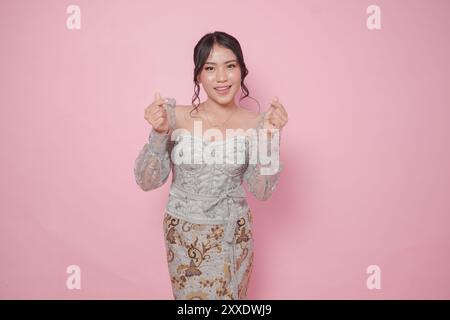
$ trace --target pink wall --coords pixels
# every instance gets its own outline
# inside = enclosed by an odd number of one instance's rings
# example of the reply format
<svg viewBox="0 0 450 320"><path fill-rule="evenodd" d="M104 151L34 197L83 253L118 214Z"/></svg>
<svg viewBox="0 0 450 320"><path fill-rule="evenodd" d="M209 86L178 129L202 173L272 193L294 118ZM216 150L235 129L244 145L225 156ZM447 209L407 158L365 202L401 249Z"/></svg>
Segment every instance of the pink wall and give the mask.
<svg viewBox="0 0 450 320"><path fill-rule="evenodd" d="M192 97L193 47L203 34L217 30L228 32L240 40L250 73L247 79L251 95L259 100L264 111L275 94L290 114L281 145L281 159L287 166L274 195L265 203L248 196L254 213L255 261L249 292L249 299L360 298L364 299L431 298L450 298L450 191L449 112L450 1L377 0L267 1L198 1L43 1L4 1L0 3L1 71L1 107L0 298L105 298L172 299L163 239L162 220L170 180L161 188L147 193L140 190L133 178L133 163L151 128L142 117L156 90L186 105ZM76 3L81 9L81 30L66 29L66 7ZM75 264L81 267L81 290L66 289L66 267ZM381 8L381 31L366 28L367 6L374 4ZM381 270L381 289L368 290L366 267L377 264Z"/></svg>

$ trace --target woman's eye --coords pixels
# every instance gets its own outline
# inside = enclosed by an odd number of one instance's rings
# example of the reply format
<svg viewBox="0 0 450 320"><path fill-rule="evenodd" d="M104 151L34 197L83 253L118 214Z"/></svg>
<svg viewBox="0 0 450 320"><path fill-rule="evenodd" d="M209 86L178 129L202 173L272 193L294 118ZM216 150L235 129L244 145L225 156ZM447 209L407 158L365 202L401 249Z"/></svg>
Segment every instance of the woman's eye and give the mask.
<svg viewBox="0 0 450 320"><path fill-rule="evenodd" d="M209 71L215 69L213 67L209 66L204 68L206 69L205 70ZM232 64L228 65L229 69L230 67L234 68L237 66L235 64Z"/></svg>

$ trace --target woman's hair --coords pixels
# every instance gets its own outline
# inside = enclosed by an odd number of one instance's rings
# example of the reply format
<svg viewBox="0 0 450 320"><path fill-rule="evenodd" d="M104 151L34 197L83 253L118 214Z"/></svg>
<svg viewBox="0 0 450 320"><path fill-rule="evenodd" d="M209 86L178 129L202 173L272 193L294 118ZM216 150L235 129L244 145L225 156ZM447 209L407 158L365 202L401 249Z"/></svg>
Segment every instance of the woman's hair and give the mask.
<svg viewBox="0 0 450 320"><path fill-rule="evenodd" d="M192 98L192 104L194 107L190 113L198 108L200 104L200 97L199 99L200 87L197 78L201 71L215 43L216 44L229 49L234 53L236 57L241 70L241 95L239 99L239 102L247 97L249 97L257 102L259 107L258 101L250 96L249 91L244 81L249 72L245 64L240 44L236 38L224 32L216 31L215 32L206 34L199 40L194 49L193 57L195 66L194 71L194 94ZM196 104L196 99L199 102Z"/></svg>

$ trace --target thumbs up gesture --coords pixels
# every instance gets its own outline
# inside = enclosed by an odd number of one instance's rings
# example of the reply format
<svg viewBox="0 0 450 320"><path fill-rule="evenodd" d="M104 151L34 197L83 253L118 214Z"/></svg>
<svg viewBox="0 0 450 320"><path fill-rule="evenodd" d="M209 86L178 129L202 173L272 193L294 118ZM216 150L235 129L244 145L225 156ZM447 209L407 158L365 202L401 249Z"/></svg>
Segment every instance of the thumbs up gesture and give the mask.
<svg viewBox="0 0 450 320"><path fill-rule="evenodd" d="M145 113L144 118L149 122L153 129L159 133L168 133L169 129L169 124L168 119L167 112L165 108L166 100L162 99L159 92L155 92L154 101L145 109Z"/></svg>
<svg viewBox="0 0 450 320"><path fill-rule="evenodd" d="M281 130L285 125L288 121L288 115L285 109L282 104L278 101L278 97L276 97L272 100L270 108L266 114L263 124L263 128L268 130L270 136L271 134L272 136L274 129Z"/></svg>

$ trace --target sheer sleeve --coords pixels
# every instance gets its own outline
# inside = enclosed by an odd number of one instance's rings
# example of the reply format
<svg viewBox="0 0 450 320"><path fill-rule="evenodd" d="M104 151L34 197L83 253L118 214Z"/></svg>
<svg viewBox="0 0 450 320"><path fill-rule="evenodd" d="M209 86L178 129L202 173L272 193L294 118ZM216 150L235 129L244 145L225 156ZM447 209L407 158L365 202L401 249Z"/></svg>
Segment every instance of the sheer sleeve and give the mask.
<svg viewBox="0 0 450 320"><path fill-rule="evenodd" d="M134 175L136 182L142 190L149 191L157 188L163 185L166 181L169 175L172 165L170 155L174 143L170 140L170 136L173 129L174 120L173 116L174 116L173 108L175 107L175 99L169 98L166 109L168 111L169 123L169 133L159 133L152 128L148 138L148 142L141 149L138 156L135 161L134 166Z"/></svg>
<svg viewBox="0 0 450 320"><path fill-rule="evenodd" d="M279 161L279 153L280 138L281 134L278 134L278 138L268 139L267 136L260 134L258 129L262 129L262 121L264 118L264 113L259 123L256 132L259 140L252 140L252 144L256 144L250 146L250 159L254 159L258 161L250 162L244 174L243 179L247 185L249 191L259 200L267 200L271 195L275 189L279 181L280 175L284 168L284 164ZM260 153L259 148L267 149L267 150L265 153L270 160L273 150L278 154L273 156L278 160L275 164L273 163L263 164L260 160L258 154ZM278 144L272 146L272 142L276 143Z"/></svg>

